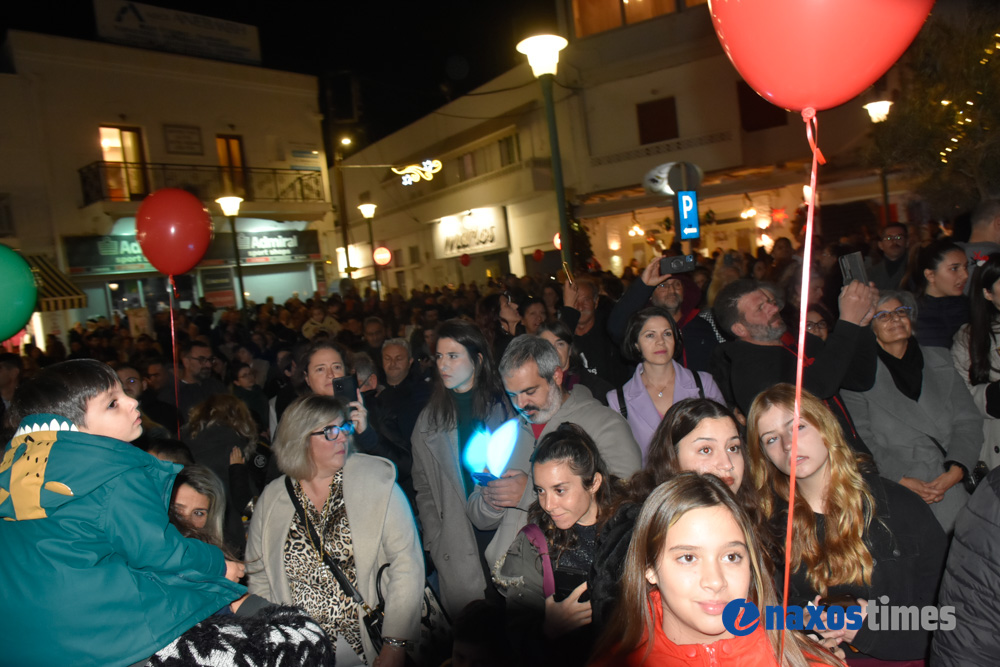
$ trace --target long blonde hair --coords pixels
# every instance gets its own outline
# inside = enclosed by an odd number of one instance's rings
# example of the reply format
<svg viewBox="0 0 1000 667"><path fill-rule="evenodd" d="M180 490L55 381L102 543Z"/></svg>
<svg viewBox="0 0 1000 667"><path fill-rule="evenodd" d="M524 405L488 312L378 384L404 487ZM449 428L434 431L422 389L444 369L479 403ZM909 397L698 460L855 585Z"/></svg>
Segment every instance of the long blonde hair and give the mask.
<svg viewBox="0 0 1000 667"><path fill-rule="evenodd" d="M837 419L821 401L809 392L802 390L800 418L818 431L829 453L830 478L825 505L825 525L823 544L818 541L815 514L797 487L794 512L792 553L786 555L794 572L805 564L807 578L811 586L822 595L826 595L829 587L843 584L870 585L874 562L870 551L864 540L874 516L874 498L859 469L856 455L847 443ZM771 519L776 511L776 497L788 502L789 490L789 477L777 469L764 453L760 440L759 421L765 411L775 407L792 412L794 408L795 388L790 384L778 384L763 392L754 401L747 416L748 448L752 461L752 478L759 495L763 514Z"/></svg>
<svg viewBox="0 0 1000 667"><path fill-rule="evenodd" d="M740 528L747 546L751 573L750 583L746 598L761 609L779 604L772 581L763 567L761 548L751 520L724 483L715 476L684 472L674 476L656 488L643 505L636 523L625 561L618 605L608 627L599 641L595 655L602 657L620 658L645 645L647 658L653 646L655 615L649 596L655 587L645 578L648 569L655 569L664 549L668 530L687 512L702 508L723 507L728 510ZM784 656L778 662L784 667L806 667L810 664L805 655L807 647L811 658L832 665L841 664L822 649L810 643L797 632L788 632L785 636ZM781 652L781 630L766 630L775 657Z"/></svg>

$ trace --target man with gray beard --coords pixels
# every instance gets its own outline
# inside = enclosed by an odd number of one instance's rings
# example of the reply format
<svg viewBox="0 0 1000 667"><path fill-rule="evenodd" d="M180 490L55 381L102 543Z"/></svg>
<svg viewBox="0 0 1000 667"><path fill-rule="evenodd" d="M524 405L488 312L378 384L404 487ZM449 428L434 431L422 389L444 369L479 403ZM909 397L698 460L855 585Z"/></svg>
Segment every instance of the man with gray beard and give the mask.
<svg viewBox="0 0 1000 667"><path fill-rule="evenodd" d="M759 393L779 383L795 383L797 356L797 339L788 332L772 292L755 280L741 279L723 288L718 294L713 308L716 321L722 330L737 339L717 347L713 356L712 373L728 404L745 415ZM863 392L873 387L877 365L877 343L868 325L873 316L878 293L874 288L855 281L843 288L838 301L841 317L825 341L807 332L803 373L803 388L821 399L838 419L848 442L857 452L871 454L857 432L839 394L841 389Z"/></svg>
<svg viewBox="0 0 1000 667"><path fill-rule="evenodd" d="M492 564L507 551L518 532L526 523L527 511L535 497L530 477L530 458L539 439L568 421L583 428L593 439L610 472L625 480L641 467L641 454L627 421L620 414L597 401L586 387L578 384L570 393L562 390L562 372L558 352L547 340L527 334L514 338L505 351L499 367L505 390L519 417L520 437L503 476L485 486L477 486L468 499L467 514L475 526L481 530L497 530L485 553L487 562Z"/></svg>

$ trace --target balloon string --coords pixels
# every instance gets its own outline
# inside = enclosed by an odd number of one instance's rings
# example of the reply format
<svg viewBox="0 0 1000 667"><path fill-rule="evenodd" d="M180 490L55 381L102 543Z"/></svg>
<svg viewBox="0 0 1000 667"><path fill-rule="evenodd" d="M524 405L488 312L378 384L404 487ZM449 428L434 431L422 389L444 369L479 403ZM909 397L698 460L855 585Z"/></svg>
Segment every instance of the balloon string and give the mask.
<svg viewBox="0 0 1000 667"><path fill-rule="evenodd" d="M814 219L818 165L826 163L815 140L818 134L818 123L813 108L807 108L801 114L806 125L807 139L812 150L813 156L811 167L809 197L807 203L806 228L803 241L804 245L802 276L800 295L800 305L795 383L795 393L792 426L792 443L790 455L790 461L788 501L788 514L786 526L782 605L786 618L788 613L788 595L790 576L796 484L798 441L801 410L802 381L804 368L807 314L812 255ZM784 656L785 632L782 628L780 656Z"/></svg>
<svg viewBox="0 0 1000 667"><path fill-rule="evenodd" d="M815 137L817 130L818 122L816 118L816 113L813 108L809 107L802 111L802 116L806 126L807 139L814 156L814 165L817 159L820 164L826 164L826 160L818 146Z"/></svg>
<svg viewBox="0 0 1000 667"><path fill-rule="evenodd" d="M177 408L177 439L181 440L180 417L179 384L178 350L176 344L176 334L174 316L174 300L177 293L177 288L174 278L171 274L168 278L170 289L168 289L172 351L174 376L175 404Z"/></svg>

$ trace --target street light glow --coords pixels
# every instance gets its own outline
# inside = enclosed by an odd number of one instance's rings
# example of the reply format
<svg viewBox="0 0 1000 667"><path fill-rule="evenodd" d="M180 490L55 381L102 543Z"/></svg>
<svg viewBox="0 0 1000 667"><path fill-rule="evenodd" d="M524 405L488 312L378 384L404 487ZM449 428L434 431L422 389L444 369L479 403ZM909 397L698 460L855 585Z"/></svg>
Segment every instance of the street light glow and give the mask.
<svg viewBox="0 0 1000 667"><path fill-rule="evenodd" d="M537 78L545 74L555 74L557 70L559 52L568 45L567 40L561 36L553 35L538 35L524 39L515 46L517 51L527 56L534 75Z"/></svg>
<svg viewBox="0 0 1000 667"><path fill-rule="evenodd" d="M228 217L237 216L243 199L238 196L223 196L215 200L220 206L224 215Z"/></svg>

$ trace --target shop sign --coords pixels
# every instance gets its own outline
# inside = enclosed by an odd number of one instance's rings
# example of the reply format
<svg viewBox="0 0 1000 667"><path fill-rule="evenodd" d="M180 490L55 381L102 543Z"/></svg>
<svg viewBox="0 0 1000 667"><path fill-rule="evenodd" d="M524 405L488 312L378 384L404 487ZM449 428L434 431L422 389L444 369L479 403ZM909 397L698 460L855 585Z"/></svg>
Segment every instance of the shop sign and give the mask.
<svg viewBox="0 0 1000 667"><path fill-rule="evenodd" d="M230 268L212 268L210 269L201 269L200 274L201 286L206 300L218 308L230 308L236 306L235 289Z"/></svg>
<svg viewBox="0 0 1000 667"><path fill-rule="evenodd" d="M467 254L475 254L508 250L507 228L504 209L500 207L474 209L456 216L445 216L434 227L434 239L435 257L439 259L457 257Z"/></svg>
<svg viewBox="0 0 1000 667"><path fill-rule="evenodd" d="M134 235L124 236L72 236L63 238L69 273L75 275L150 272L156 271L147 261ZM314 230L298 231L286 231L237 233L237 242L241 263L249 264L264 263L284 263L320 260L318 233ZM204 257L198 266L231 266L235 264L233 257L232 237L228 234L218 234L213 239Z"/></svg>

